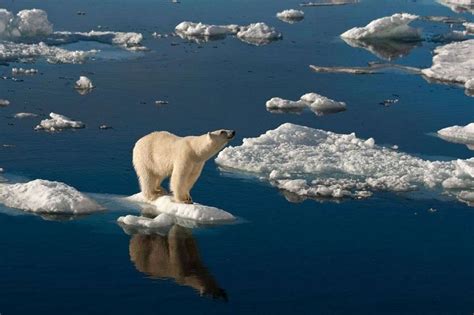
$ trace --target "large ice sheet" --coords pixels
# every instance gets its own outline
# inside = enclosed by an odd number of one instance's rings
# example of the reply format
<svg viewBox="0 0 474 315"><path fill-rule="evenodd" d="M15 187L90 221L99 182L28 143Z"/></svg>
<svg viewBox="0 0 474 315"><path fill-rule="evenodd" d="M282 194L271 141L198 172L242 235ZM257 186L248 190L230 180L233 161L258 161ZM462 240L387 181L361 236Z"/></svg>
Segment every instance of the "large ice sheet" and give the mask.
<svg viewBox="0 0 474 315"><path fill-rule="evenodd" d="M0 183L0 202L8 207L39 213L70 214L85 214L104 210L104 208L91 199L74 188L63 183L38 179L25 183L10 184L6 183Z"/></svg>
<svg viewBox="0 0 474 315"><path fill-rule="evenodd" d="M171 196L162 196L153 201L149 201L140 193L139 193L127 198L128 201L148 204L154 206L157 214L163 213L175 216L181 218L193 220L201 222L211 222L230 221L235 220L235 217L231 214L223 210L214 207L203 205L196 203L190 204L174 203Z"/></svg>
<svg viewBox="0 0 474 315"><path fill-rule="evenodd" d="M406 13L398 13L391 16L380 18L373 21L364 27L355 27L341 34L341 38L354 39L387 39L406 40L411 41L421 39L421 31L408 25L419 18L418 16Z"/></svg>
<svg viewBox="0 0 474 315"><path fill-rule="evenodd" d="M353 134L341 134L287 123L258 137L244 139L242 146L225 148L216 159L217 164L229 170L248 172L267 179L271 184L295 194L310 197L367 197L374 191L407 191L425 188L434 188L452 190L472 190L474 186L474 159L453 161L428 161L388 148L376 145L372 138L366 140L358 138Z"/></svg>
<svg viewBox="0 0 474 315"><path fill-rule="evenodd" d="M431 79L441 81L461 84L468 88L470 87L470 80L474 79L474 39L470 39L462 42L457 42L438 47L434 50L433 63L431 67L422 70L422 74Z"/></svg>

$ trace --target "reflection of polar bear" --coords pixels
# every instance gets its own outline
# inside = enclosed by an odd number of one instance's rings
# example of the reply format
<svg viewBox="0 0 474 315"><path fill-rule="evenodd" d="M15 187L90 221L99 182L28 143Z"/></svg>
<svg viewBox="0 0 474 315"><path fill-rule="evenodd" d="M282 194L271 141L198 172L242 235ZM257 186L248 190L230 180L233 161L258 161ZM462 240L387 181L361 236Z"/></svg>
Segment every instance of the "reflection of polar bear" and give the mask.
<svg viewBox="0 0 474 315"><path fill-rule="evenodd" d="M129 250L130 258L137 270L154 278L167 278L174 279L178 284L188 286L197 290L202 296L206 296L227 301L227 295L225 290L221 288L210 272L204 264L200 256L197 242L192 235L190 230L175 224L165 237L157 234L147 235L136 234L131 237L129 245Z"/></svg>
<svg viewBox="0 0 474 315"><path fill-rule="evenodd" d="M192 203L190 191L199 176L206 161L220 151L234 136L236 132L229 130L218 130L199 136L179 137L167 132L154 132L138 140L133 150L133 164L139 179L140 187L145 198L152 200L167 193L161 186L162 181L171 175L170 184L170 188L174 196L175 202Z"/></svg>

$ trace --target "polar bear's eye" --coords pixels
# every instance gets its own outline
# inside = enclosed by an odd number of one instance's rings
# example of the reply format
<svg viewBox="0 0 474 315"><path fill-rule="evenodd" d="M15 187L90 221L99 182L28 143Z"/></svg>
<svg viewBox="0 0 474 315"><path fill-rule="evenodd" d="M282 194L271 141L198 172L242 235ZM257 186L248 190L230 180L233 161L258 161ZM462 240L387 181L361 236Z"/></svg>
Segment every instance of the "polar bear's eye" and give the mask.
<svg viewBox="0 0 474 315"><path fill-rule="evenodd" d="M227 133L223 130L221 130L220 133L220 135L226 134Z"/></svg>

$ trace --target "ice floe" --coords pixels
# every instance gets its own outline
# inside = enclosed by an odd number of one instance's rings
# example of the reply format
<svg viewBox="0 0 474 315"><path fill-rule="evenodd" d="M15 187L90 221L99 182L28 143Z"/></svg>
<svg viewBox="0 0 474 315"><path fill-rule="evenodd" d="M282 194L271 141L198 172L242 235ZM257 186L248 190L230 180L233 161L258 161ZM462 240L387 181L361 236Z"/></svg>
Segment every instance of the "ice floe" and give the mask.
<svg viewBox="0 0 474 315"><path fill-rule="evenodd" d="M94 55L99 51L95 50L83 51L79 50L73 51L54 46L49 46L42 42L35 44L18 43L6 41L2 42L0 40L0 61L19 61L40 58L45 58L50 63L82 63Z"/></svg>
<svg viewBox="0 0 474 315"><path fill-rule="evenodd" d="M49 20L46 12L42 10L38 9L23 10L14 15L10 12L4 9L0 9L0 38L4 38L35 37L48 35L53 32L53 27Z"/></svg>
<svg viewBox="0 0 474 315"><path fill-rule="evenodd" d="M72 214L85 214L104 210L104 208L88 197L72 187L60 182L50 181L37 179L26 183L9 184L5 183L0 183L0 202L8 207L39 213Z"/></svg>
<svg viewBox="0 0 474 315"><path fill-rule="evenodd" d="M346 104L342 102L335 101L323 96L316 93L307 93L301 97L298 101L293 101L284 99L277 97L271 99L266 102L266 107L268 111L275 112L299 112L307 107L317 115L321 115L338 112L346 110Z"/></svg>
<svg viewBox="0 0 474 315"><path fill-rule="evenodd" d="M306 2L300 3L300 6L307 7L327 6L347 5L348 4L355 4L360 2L360 0L322 0L324 1L314 2Z"/></svg>
<svg viewBox="0 0 474 315"><path fill-rule="evenodd" d="M228 35L237 35L238 38L243 41L255 45L260 45L267 44L274 40L280 39L283 36L273 28L262 22L252 24L245 26L241 26L233 24L227 25L214 25L185 21L178 24L175 28L176 34L181 37L187 39L199 42L222 38Z"/></svg>
<svg viewBox="0 0 474 315"><path fill-rule="evenodd" d="M38 115L33 113L25 112L19 112L21 113L16 113L14 116L14 118L20 119L33 117L37 117Z"/></svg>
<svg viewBox="0 0 474 315"><path fill-rule="evenodd" d="M159 229L171 227L174 223L173 217L167 214L163 213L158 215L154 218L150 218L142 216L128 215L119 217L117 220L121 225L130 226L143 229Z"/></svg>
<svg viewBox="0 0 474 315"><path fill-rule="evenodd" d="M56 46L66 44L82 41L94 41L120 47L132 51L146 49L141 44L143 38L142 34L133 32L92 31L88 32L70 32L64 31L58 32L54 32L52 23L48 20L47 12L37 9L23 10L14 15L10 12L4 9L0 9L0 61L22 61L25 59L34 59L44 57L51 63L81 63L98 52L97 50L83 51L70 51Z"/></svg>
<svg viewBox="0 0 474 315"><path fill-rule="evenodd" d="M391 16L379 18L371 22L366 27L355 27L341 34L341 38L356 39L360 40L363 39L386 39L412 41L420 40L421 36L421 31L408 25L419 18L417 15L405 13L398 13Z"/></svg>
<svg viewBox="0 0 474 315"><path fill-rule="evenodd" d="M474 187L474 159L451 161L429 161L385 147L376 145L373 138L365 139L357 138L355 134L340 134L287 123L258 137L244 139L242 146L225 148L216 158L216 164L230 171L248 172L269 181L272 185L295 194L311 198L328 197L350 197L357 198L366 197L375 191L408 191L426 188L445 190L455 195L460 191L472 191Z"/></svg>
<svg viewBox="0 0 474 315"><path fill-rule="evenodd" d="M474 23L465 22L464 24L463 22L463 26L464 26L467 33L470 34L474 34Z"/></svg>
<svg viewBox="0 0 474 315"><path fill-rule="evenodd" d="M50 119L45 119L40 122L40 124L35 127L35 130L56 131L67 129L80 129L85 127L84 123L80 121L75 121L63 115L57 114L52 112L50 115Z"/></svg>
<svg viewBox="0 0 474 315"><path fill-rule="evenodd" d="M276 13L276 17L279 19L283 21L291 24L292 23L298 22L304 19L304 12L300 10L290 9Z"/></svg>
<svg viewBox="0 0 474 315"><path fill-rule="evenodd" d="M5 107L9 105L10 103L10 101L5 99L0 99L0 107Z"/></svg>
<svg viewBox="0 0 474 315"><path fill-rule="evenodd" d="M389 63L371 62L365 67L355 67L333 66L322 66L312 65L308 66L315 72L322 73L339 73L354 74L358 75L363 74L374 74L383 72L384 70L388 70L392 69L412 74L421 74L421 69L414 67L400 65L393 63Z"/></svg>
<svg viewBox="0 0 474 315"><path fill-rule="evenodd" d="M445 6L450 8L453 12L460 13L469 12L474 14L474 0L437 0L437 2Z"/></svg>
<svg viewBox="0 0 474 315"><path fill-rule="evenodd" d="M75 82L75 88L79 90L89 90L94 88L94 87L91 80L88 77L84 76L80 76L78 81Z"/></svg>
<svg viewBox="0 0 474 315"><path fill-rule="evenodd" d="M189 38L198 37L206 38L221 37L232 34L236 34L239 29L239 25L212 25L201 23L196 23L187 21L183 21L175 27L175 30L178 35L184 38Z"/></svg>
<svg viewBox="0 0 474 315"><path fill-rule="evenodd" d="M98 31L92 30L88 32L66 32L68 31L55 32L50 36L48 38L48 43L61 44L78 42L79 41L91 41L118 46L128 50L136 51L147 50L142 44L143 36L141 33L131 32Z"/></svg>
<svg viewBox="0 0 474 315"><path fill-rule="evenodd" d="M241 26L239 31L236 36L243 41L253 45L261 45L266 44L272 41L277 40L282 38L282 34L277 31L273 28L262 22L257 23L253 23L249 25L245 26Z"/></svg>
<svg viewBox="0 0 474 315"><path fill-rule="evenodd" d="M443 139L450 142L459 143L467 145L470 149L474 150L474 123L471 123L465 126L459 126L457 125L441 129L437 131L438 136Z"/></svg>
<svg viewBox="0 0 474 315"><path fill-rule="evenodd" d="M12 68L12 75L30 75L37 74L38 72L38 70L33 68L27 69L21 68L22 67L18 68Z"/></svg>
<svg viewBox="0 0 474 315"><path fill-rule="evenodd" d="M231 214L223 210L214 207L202 205L197 203L190 204L174 203L171 196L162 196L153 201L149 201L143 197L141 193L139 193L127 198L128 201L146 204L154 206L156 210L155 214L164 213L175 216L180 218L193 220L201 222L213 222L230 221L235 220L235 217Z"/></svg>
<svg viewBox="0 0 474 315"><path fill-rule="evenodd" d="M462 42L457 42L438 47L434 51L432 66L429 68L422 70L422 74L428 78L439 81L455 83L464 85L468 89L470 85L469 81L474 79L474 39L470 39Z"/></svg>

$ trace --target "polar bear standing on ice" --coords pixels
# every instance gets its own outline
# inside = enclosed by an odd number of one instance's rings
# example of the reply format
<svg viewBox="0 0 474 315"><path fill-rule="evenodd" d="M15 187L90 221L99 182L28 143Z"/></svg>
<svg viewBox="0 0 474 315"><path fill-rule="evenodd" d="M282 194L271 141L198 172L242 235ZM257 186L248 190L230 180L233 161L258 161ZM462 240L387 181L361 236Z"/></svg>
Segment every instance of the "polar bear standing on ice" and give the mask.
<svg viewBox="0 0 474 315"><path fill-rule="evenodd" d="M138 177L141 190L145 198L151 201L167 193L165 189L161 187L162 181L171 175L170 182L170 187L175 202L186 203L192 203L190 191L200 175L205 162L220 151L235 135L235 131L229 130L216 130L200 136L194 136L180 137L167 132L154 132L147 135L138 140L133 149L133 164Z"/></svg>

